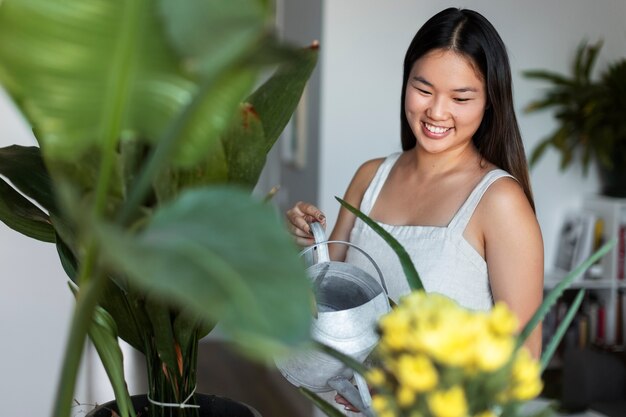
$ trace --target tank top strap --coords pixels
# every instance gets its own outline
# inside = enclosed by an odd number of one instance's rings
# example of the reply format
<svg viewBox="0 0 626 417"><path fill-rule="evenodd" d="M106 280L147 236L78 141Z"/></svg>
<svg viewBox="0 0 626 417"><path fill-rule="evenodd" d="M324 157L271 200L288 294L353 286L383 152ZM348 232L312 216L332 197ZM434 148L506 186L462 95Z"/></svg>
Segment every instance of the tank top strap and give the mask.
<svg viewBox="0 0 626 417"><path fill-rule="evenodd" d="M484 176L472 191L467 199L455 215L448 227L450 229L458 232L462 234L482 197L489 187L497 180L504 177L514 178L511 174L501 169L495 169L484 175Z"/></svg>
<svg viewBox="0 0 626 417"><path fill-rule="evenodd" d="M381 164L378 168L376 173L365 192L359 209L365 214L368 215L373 207L375 202L386 180L391 169L401 154L401 151L388 156Z"/></svg>

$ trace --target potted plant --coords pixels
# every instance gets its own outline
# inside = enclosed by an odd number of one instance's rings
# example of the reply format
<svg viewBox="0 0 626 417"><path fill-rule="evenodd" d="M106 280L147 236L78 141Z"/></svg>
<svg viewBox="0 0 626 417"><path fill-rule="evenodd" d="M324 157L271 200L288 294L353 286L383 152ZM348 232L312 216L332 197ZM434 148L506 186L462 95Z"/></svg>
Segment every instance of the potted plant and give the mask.
<svg viewBox="0 0 626 417"><path fill-rule="evenodd" d="M250 195L263 167L267 153L290 118L316 62L317 45L300 50L278 42L273 34L273 4L265 0L194 1L158 0L91 0L71 3L40 0L7 0L0 2L0 81L31 125L40 147L11 146L0 150L0 172L10 183L0 178L0 220L27 236L55 244L77 300L52 416L69 416L83 345L88 333L112 382L120 416L135 416L123 377L122 356L117 342L118 336L145 354L147 365L151 415L195 415L195 373L198 341L219 321L237 346L256 356L269 356L309 339L308 283L296 249L271 207ZM259 76L279 64L278 70L252 93Z"/></svg>
<svg viewBox="0 0 626 417"><path fill-rule="evenodd" d="M578 48L570 76L547 71L539 70L525 71L524 75L529 78L545 81L551 84L542 99L531 102L525 110L532 112L547 109L554 109L558 125L557 129L537 145L533 151L530 160L531 165L535 163L549 147L555 147L561 154L561 169L565 169L578 158L586 175L590 161L596 162L599 169L603 194L618 197L626 197L626 120L624 116L626 112L626 59L621 59L611 64L603 71L598 80L592 79L592 71L602 43L598 42L594 45L583 44Z"/></svg>

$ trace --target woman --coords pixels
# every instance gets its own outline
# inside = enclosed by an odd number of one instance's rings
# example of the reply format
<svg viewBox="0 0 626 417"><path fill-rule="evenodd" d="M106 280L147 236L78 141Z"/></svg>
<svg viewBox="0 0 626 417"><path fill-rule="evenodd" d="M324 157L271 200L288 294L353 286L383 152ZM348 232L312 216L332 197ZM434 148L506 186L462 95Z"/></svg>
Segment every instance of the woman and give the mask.
<svg viewBox="0 0 626 417"><path fill-rule="evenodd" d="M541 303L543 287L543 243L535 213L526 160L513 106L510 68L505 46L494 27L476 11L449 8L431 17L415 35L405 55L401 105L401 136L403 152L366 162L356 172L345 194L345 200L371 217L400 241L412 258L427 291L441 292L469 308L487 310L497 301L503 301L516 313L522 327ZM351 241L373 256L385 275L391 298L395 300L410 291L398 261L386 243L360 220L342 208L329 239ZM319 209L308 203L299 202L287 212L290 230L300 245L309 245L313 242L308 223L315 220L325 224L325 218ZM369 264L346 246L331 245L331 257L367 268ZM527 346L536 357L541 349L541 331L539 326L527 341Z"/></svg>

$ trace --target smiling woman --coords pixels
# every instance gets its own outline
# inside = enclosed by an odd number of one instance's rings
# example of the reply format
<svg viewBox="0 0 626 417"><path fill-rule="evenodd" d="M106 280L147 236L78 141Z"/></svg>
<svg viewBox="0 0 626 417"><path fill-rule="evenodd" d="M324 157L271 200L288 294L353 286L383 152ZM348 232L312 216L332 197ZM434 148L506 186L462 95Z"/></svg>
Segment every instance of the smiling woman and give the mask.
<svg viewBox="0 0 626 417"><path fill-rule="evenodd" d="M541 234L535 215L525 156L513 106L510 68L505 46L495 29L483 16L474 11L449 8L435 15L417 32L406 53L401 94L401 137L403 152L366 162L359 168L345 194L346 201L374 220L405 248L418 271L426 291L444 294L462 306L474 310L491 310L497 301L506 304L519 319L520 327L525 325L541 302L543 283L543 247ZM329 240L351 241L373 257L385 275L390 297L396 302L411 291L397 257L381 237L346 209L342 208ZM301 245L309 245L313 242L309 225L313 220L325 224L325 217L316 206L300 202L287 212L291 231ZM354 264L370 272L370 267L359 254L347 248L331 248L331 258ZM540 325L525 344L536 358L540 348Z"/></svg>
<svg viewBox="0 0 626 417"><path fill-rule="evenodd" d="M406 89L405 102L406 116L412 130L422 132L415 137L420 141L420 146L432 152L440 152L453 147L465 146L469 142L482 121L486 99L483 77L475 70L470 59L453 51L436 49L430 52L416 62L411 70L410 81ZM444 138L450 138L446 141L440 141Z"/></svg>

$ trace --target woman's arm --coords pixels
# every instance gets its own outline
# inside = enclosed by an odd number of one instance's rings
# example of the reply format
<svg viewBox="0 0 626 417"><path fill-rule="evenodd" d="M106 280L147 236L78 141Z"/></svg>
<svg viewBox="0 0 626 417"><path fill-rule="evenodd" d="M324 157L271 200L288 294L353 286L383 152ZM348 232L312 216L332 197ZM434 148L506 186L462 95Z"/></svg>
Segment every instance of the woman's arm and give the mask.
<svg viewBox="0 0 626 417"><path fill-rule="evenodd" d="M368 161L359 167L348 187L343 199L348 203L354 207L359 208L365 192L372 180L383 159L381 158ZM335 226L328 240L334 240L349 241L351 232L357 217L342 206L341 206ZM331 259L339 261L344 261L346 256L348 246L344 245L330 245L329 251Z"/></svg>
<svg viewBox="0 0 626 417"><path fill-rule="evenodd" d="M479 224L483 231L485 254L494 301L504 301L519 318L521 328L526 324L542 302L543 294L544 255L542 235L535 215L521 188L516 181L507 178L495 182L485 194L477 210ZM526 345L537 359L541 354L541 325L540 323L527 340Z"/></svg>

